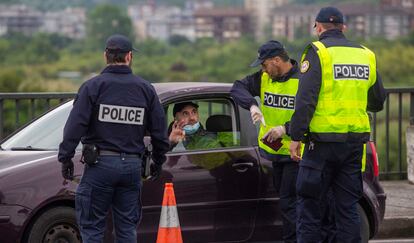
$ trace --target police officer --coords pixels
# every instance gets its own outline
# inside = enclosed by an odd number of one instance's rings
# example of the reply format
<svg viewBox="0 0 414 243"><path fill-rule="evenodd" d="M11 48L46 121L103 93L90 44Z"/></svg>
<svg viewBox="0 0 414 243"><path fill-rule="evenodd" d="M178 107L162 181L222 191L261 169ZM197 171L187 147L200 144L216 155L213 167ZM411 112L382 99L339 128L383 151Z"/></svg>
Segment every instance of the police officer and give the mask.
<svg viewBox="0 0 414 243"><path fill-rule="evenodd" d="M76 215L83 242L102 242L105 228L105 219L109 209L112 208L116 242L137 242L136 230L141 214L141 201L140 197L141 183L140 177L141 163L141 155L144 150L143 138L146 130L150 132L153 148L153 159L156 165L152 167L152 175L156 176L160 173L162 164L166 159L165 154L168 150L169 145L165 123L164 111L153 87L148 81L133 75L130 67L133 58L131 42L124 35L113 35L107 39L104 55L107 65L99 75L87 81L80 87L64 129L63 140L59 148L58 160L62 163L62 176L66 179L73 179L73 165L72 158L80 140L85 147L94 147L88 152L83 154L86 164L82 178L76 192ZM90 153L98 152L98 158L93 158Z"/></svg>
<svg viewBox="0 0 414 243"><path fill-rule="evenodd" d="M360 225L357 204L362 194L361 162L363 150L363 143L369 140L370 134L370 126L367 111L377 112L381 110L386 96L382 83L376 67L376 58L373 52L365 47L347 40L343 33L345 27L343 15L337 8L331 7L321 8L316 18L315 30L320 40L313 42L306 47L302 56L300 84L296 98L295 112L292 116L290 130L292 141L290 148L292 159L300 160L300 141L304 140L306 132L308 139L300 166L297 182L298 203L297 207L298 219L298 228L297 232L298 242L321 242L320 208L321 198L325 198L329 187L332 188L335 205L335 216L338 242L360 242Z"/></svg>
<svg viewBox="0 0 414 243"><path fill-rule="evenodd" d="M296 242L296 191L295 186L298 169L298 163L292 160L289 155L289 145L291 140L286 131L289 131L289 121L294 111L295 103L295 96L297 91L299 79L298 78L299 71L297 62L289 57L281 42L271 40L260 47L258 51L258 57L250 66L255 67L261 64L261 70L247 76L241 80L236 80L231 91L231 95L240 106L250 110L253 123L260 122L260 129L258 139L259 149L261 156L273 162L273 167L274 185L280 196L280 210L282 214L283 224L283 239L287 242ZM282 145L279 149L272 146L278 138L282 138ZM261 111L259 108L254 96L259 96L261 101Z"/></svg>

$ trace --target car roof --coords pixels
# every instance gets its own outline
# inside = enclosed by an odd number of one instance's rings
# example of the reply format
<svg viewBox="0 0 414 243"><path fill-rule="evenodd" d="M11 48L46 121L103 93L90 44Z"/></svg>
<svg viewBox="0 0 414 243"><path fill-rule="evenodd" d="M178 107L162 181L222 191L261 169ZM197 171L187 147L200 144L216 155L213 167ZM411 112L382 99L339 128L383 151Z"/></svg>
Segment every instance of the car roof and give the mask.
<svg viewBox="0 0 414 243"><path fill-rule="evenodd" d="M229 93L233 83L224 83L202 82L170 82L168 83L152 83L160 99L162 100L186 94L196 94L203 93L201 94L212 93Z"/></svg>

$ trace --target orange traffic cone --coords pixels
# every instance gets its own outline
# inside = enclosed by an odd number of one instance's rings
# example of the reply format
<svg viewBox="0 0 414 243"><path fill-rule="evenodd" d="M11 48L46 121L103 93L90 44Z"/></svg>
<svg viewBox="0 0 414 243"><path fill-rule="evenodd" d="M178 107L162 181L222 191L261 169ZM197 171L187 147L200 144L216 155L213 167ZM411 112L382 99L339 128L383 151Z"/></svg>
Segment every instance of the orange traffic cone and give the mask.
<svg viewBox="0 0 414 243"><path fill-rule="evenodd" d="M165 183L165 186L161 213L158 234L156 243L181 243L183 242L182 238L177 209L174 191L172 183Z"/></svg>

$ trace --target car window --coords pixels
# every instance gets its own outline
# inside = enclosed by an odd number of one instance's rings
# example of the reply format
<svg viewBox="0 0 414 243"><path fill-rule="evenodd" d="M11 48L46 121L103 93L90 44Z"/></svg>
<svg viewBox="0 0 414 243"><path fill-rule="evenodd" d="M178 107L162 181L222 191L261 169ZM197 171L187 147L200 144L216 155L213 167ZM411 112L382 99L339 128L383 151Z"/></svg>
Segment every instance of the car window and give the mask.
<svg viewBox="0 0 414 243"><path fill-rule="evenodd" d="M240 132L233 104L227 99L211 99L189 100L183 100L170 104L166 108L168 123L168 133L170 134L174 122L179 116L174 117L173 113L174 107L176 104L184 102L191 102L198 105L197 111L200 124L200 126L196 133L189 135L187 133L185 139L177 144L172 150L172 152L188 151L197 150L214 149L226 147L233 147L240 146Z"/></svg>
<svg viewBox="0 0 414 243"><path fill-rule="evenodd" d="M13 135L2 144L2 148L6 150L16 148L22 149L24 148L31 149L54 150L58 150L59 144L63 138L63 129L72 107L72 102L68 102L49 112L44 115Z"/></svg>

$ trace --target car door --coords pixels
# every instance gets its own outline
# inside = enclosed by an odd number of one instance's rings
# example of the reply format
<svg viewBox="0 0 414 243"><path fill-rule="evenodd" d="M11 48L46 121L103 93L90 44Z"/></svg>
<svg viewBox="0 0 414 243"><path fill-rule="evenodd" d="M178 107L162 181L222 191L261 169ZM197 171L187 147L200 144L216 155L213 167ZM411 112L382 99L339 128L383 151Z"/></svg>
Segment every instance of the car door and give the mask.
<svg viewBox="0 0 414 243"><path fill-rule="evenodd" d="M154 232L158 224L160 207L162 199L162 187L164 182L173 182L177 204L179 218L184 242L215 242L247 240L251 236L258 205L257 201L259 181L259 163L257 153L254 147L250 146L247 138L240 129L240 118L232 101L226 97L192 98L191 101L199 104L200 121L206 131L216 133L230 139L225 142L220 142L222 146L216 146L206 145L199 148L185 149L176 149L168 154L168 158L163 167L163 172L161 180L153 182L145 182L143 190L144 216L140 228L145 241L155 240ZM166 109L171 113L173 104ZM229 129L221 133L220 129Z"/></svg>

